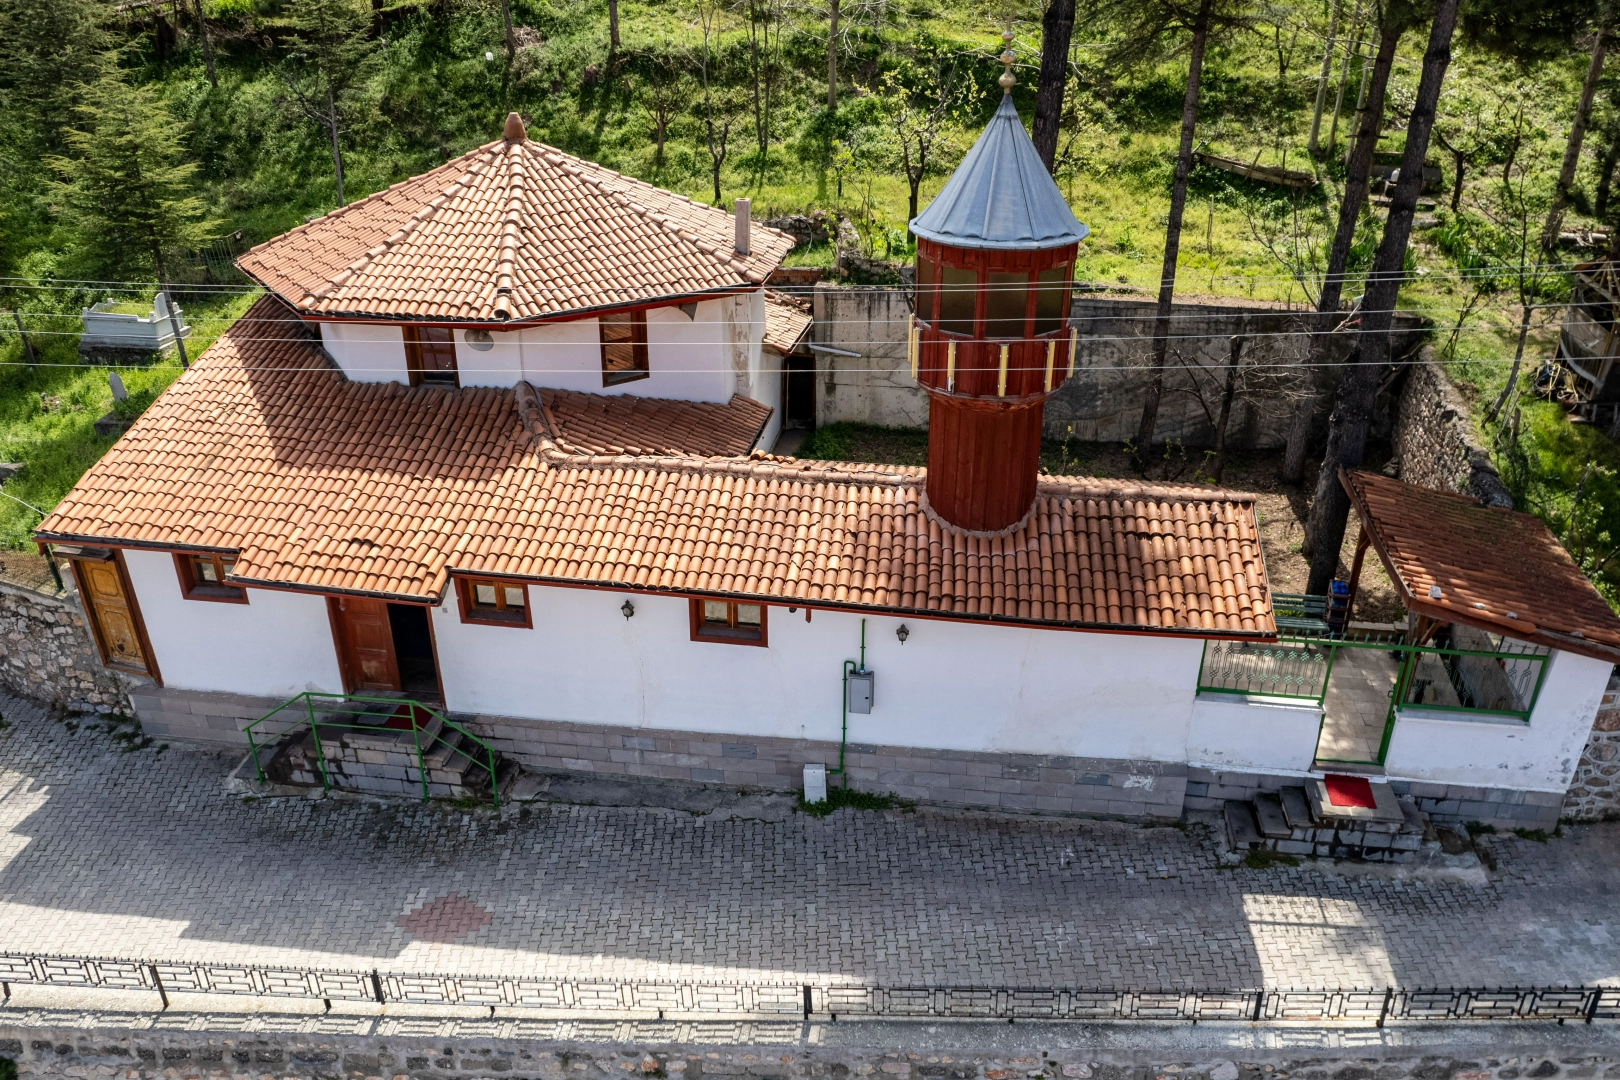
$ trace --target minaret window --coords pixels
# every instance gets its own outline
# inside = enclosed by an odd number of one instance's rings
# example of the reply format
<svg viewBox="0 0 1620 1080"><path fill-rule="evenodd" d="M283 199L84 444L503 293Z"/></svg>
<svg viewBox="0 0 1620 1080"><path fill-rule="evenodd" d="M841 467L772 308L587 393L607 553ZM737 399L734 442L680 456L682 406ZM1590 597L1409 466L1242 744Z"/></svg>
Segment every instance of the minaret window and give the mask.
<svg viewBox="0 0 1620 1080"><path fill-rule="evenodd" d="M458 385L456 354L452 332L449 328L405 326L404 337L410 383L411 386L428 385L454 387Z"/></svg>
<svg viewBox="0 0 1620 1080"><path fill-rule="evenodd" d="M612 386L649 377L646 319L645 311L638 310L633 312L605 314L599 319L602 360L603 386Z"/></svg>
<svg viewBox="0 0 1620 1080"><path fill-rule="evenodd" d="M986 311L986 338L1017 339L1024 336L1028 302L1028 289L1029 279L1027 274L991 272L988 276Z"/></svg>
<svg viewBox="0 0 1620 1080"><path fill-rule="evenodd" d="M937 267L934 261L919 254L916 269L916 290L915 313L919 318L932 322L935 316L934 311L936 293L936 277Z"/></svg>
<svg viewBox="0 0 1620 1080"><path fill-rule="evenodd" d="M947 333L969 336L973 336L977 305L977 271L946 266L942 270L941 277L939 321L941 330Z"/></svg>
<svg viewBox="0 0 1620 1080"><path fill-rule="evenodd" d="M1038 276L1035 315L1034 336L1041 336L1062 330L1067 323L1069 287L1071 275L1071 265L1063 264L1040 272Z"/></svg>

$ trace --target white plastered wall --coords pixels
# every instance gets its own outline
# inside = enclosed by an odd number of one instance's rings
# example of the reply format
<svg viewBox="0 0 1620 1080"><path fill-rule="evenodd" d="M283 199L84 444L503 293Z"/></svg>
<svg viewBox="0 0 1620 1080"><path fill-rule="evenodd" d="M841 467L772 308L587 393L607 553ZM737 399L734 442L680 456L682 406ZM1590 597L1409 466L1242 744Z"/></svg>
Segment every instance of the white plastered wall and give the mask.
<svg viewBox="0 0 1620 1080"><path fill-rule="evenodd" d="M286 698L308 690L342 693L343 688L325 600L322 596L276 590L249 589L247 605L184 598L171 553L126 550L123 557L157 663L167 687Z"/></svg>
<svg viewBox="0 0 1620 1080"><path fill-rule="evenodd" d="M1304 775L1312 766L1318 741L1322 712L1314 703L1295 704L1244 696L1201 693L1193 706L1187 745L1187 763L1213 768Z"/></svg>
<svg viewBox="0 0 1620 1080"><path fill-rule="evenodd" d="M448 707L452 710L589 724L836 741L839 737L843 661L859 658L861 616L821 611L807 624L803 610L769 609L769 648L690 641L688 600L601 590L529 586L534 629L464 624L453 602L434 611L436 638ZM866 663L877 675L874 713L850 717L850 741L953 750L1184 761L1202 643L1198 640L1082 633L868 615ZM895 633L903 621L912 633L902 646ZM619 610L628 598L636 612L628 621Z"/></svg>
<svg viewBox="0 0 1620 1080"><path fill-rule="evenodd" d="M404 349L403 329L397 324L345 322L321 322L319 325L323 346L349 379L358 382L409 382Z"/></svg>
<svg viewBox="0 0 1620 1080"><path fill-rule="evenodd" d="M1614 665L1610 663L1570 653L1554 652L1528 724L1507 717L1498 720L1468 719L1466 713L1447 714L1426 710L1402 710L1397 717L1384 767L1391 778L1525 790L1562 791L1567 788L1587 740Z"/></svg>

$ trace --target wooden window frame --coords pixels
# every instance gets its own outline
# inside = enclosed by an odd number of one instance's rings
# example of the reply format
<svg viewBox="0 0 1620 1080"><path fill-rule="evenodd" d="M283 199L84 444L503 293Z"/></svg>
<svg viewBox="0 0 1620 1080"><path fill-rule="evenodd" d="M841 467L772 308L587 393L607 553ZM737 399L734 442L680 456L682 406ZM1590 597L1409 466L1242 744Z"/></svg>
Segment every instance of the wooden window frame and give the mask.
<svg viewBox="0 0 1620 1080"><path fill-rule="evenodd" d="M184 553L176 552L173 556L183 597L188 600L243 604L249 603L246 587L221 584L210 584L199 580L194 569L194 561L212 561L217 579L223 583L228 573L224 565L227 558L234 565L237 556L219 553L199 552Z"/></svg>
<svg viewBox="0 0 1620 1080"><path fill-rule="evenodd" d="M459 359L456 349L454 330L446 330L449 335L448 345L451 351L451 370L452 380L448 383L438 379L424 379L425 371L421 358L421 341L419 335L421 329L447 329L442 327L420 327L407 325L402 328L406 356L409 385L415 387L424 385L444 387L451 386L459 388Z"/></svg>
<svg viewBox="0 0 1620 1080"><path fill-rule="evenodd" d="M598 318L599 341L604 389L651 377L648 353L647 318L645 309L637 309L630 312L607 313ZM628 316L631 329L632 362L635 366L629 370L613 371L608 370L607 349L610 344L623 344L623 342L608 342L605 333L609 317Z"/></svg>
<svg viewBox="0 0 1620 1080"><path fill-rule="evenodd" d="M692 598L689 603L691 630L691 641L768 647L768 606L760 602L724 600L717 598ZM736 627L736 609L741 603L760 607L760 620L758 636ZM709 624L703 619L703 606L706 602L725 603L728 607L728 627L724 630Z"/></svg>
<svg viewBox="0 0 1620 1080"><path fill-rule="evenodd" d="M466 624L499 626L532 629L532 617L529 596L526 583L488 576L456 576L455 581L461 621ZM474 603L473 588L480 584L489 584L497 590L497 609L493 612ZM517 588L523 592L521 618L515 618L505 604L504 589Z"/></svg>

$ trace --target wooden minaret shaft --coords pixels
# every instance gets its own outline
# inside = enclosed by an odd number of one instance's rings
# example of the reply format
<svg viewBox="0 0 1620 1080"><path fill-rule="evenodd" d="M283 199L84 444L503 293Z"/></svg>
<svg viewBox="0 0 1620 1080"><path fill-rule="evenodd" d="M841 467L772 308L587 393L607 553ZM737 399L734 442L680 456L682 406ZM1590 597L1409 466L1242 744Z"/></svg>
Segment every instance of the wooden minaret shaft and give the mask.
<svg viewBox="0 0 1620 1080"><path fill-rule="evenodd" d="M994 532L1012 526L1025 516L1036 499L1044 399L1011 407L989 402L931 394L927 486L928 501L938 515L962 529Z"/></svg>

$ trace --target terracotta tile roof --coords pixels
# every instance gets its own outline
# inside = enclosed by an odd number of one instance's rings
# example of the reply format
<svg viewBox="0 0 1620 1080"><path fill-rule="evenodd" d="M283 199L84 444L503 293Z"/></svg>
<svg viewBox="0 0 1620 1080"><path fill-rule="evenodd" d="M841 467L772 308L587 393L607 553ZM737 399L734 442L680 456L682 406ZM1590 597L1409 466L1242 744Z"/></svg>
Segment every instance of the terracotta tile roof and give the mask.
<svg viewBox="0 0 1620 1080"><path fill-rule="evenodd" d="M237 260L243 270L304 313L323 315L506 321L761 284L795 243L790 235L754 223L749 256L734 253L734 219L728 212L698 203L535 142L502 139L308 223L248 251Z"/></svg>
<svg viewBox="0 0 1620 1080"><path fill-rule="evenodd" d="M1620 660L1620 620L1543 522L1529 514L1486 507L1470 496L1434 491L1361 470L1342 474L1343 481L1375 547L1409 610L1608 660ZM1431 599L1430 586L1438 586L1443 596Z"/></svg>
<svg viewBox="0 0 1620 1080"><path fill-rule="evenodd" d="M809 304L773 291L767 291L765 307L766 311L766 324L763 345L784 356L794 351L807 334L813 322Z"/></svg>
<svg viewBox="0 0 1620 1080"><path fill-rule="evenodd" d="M745 457L752 451L774 410L739 394L725 404L646 398L629 395L607 396L552 389L542 389L542 415L548 433L560 448L583 454L617 454L713 457Z"/></svg>
<svg viewBox="0 0 1620 1080"><path fill-rule="evenodd" d="M235 577L248 583L438 600L451 570L507 574L532 579L1033 624L1262 636L1274 634L1252 497L1198 489L1139 487L1106 480L1047 478L1028 521L1005 536L975 536L942 525L924 509L922 470L757 457L746 459L587 455L561 448L545 429L540 393L530 388L457 390L348 382L324 362L302 326L270 297L249 312L251 331L229 331L153 405L41 524L40 539L158 547L199 547L240 551Z"/></svg>

